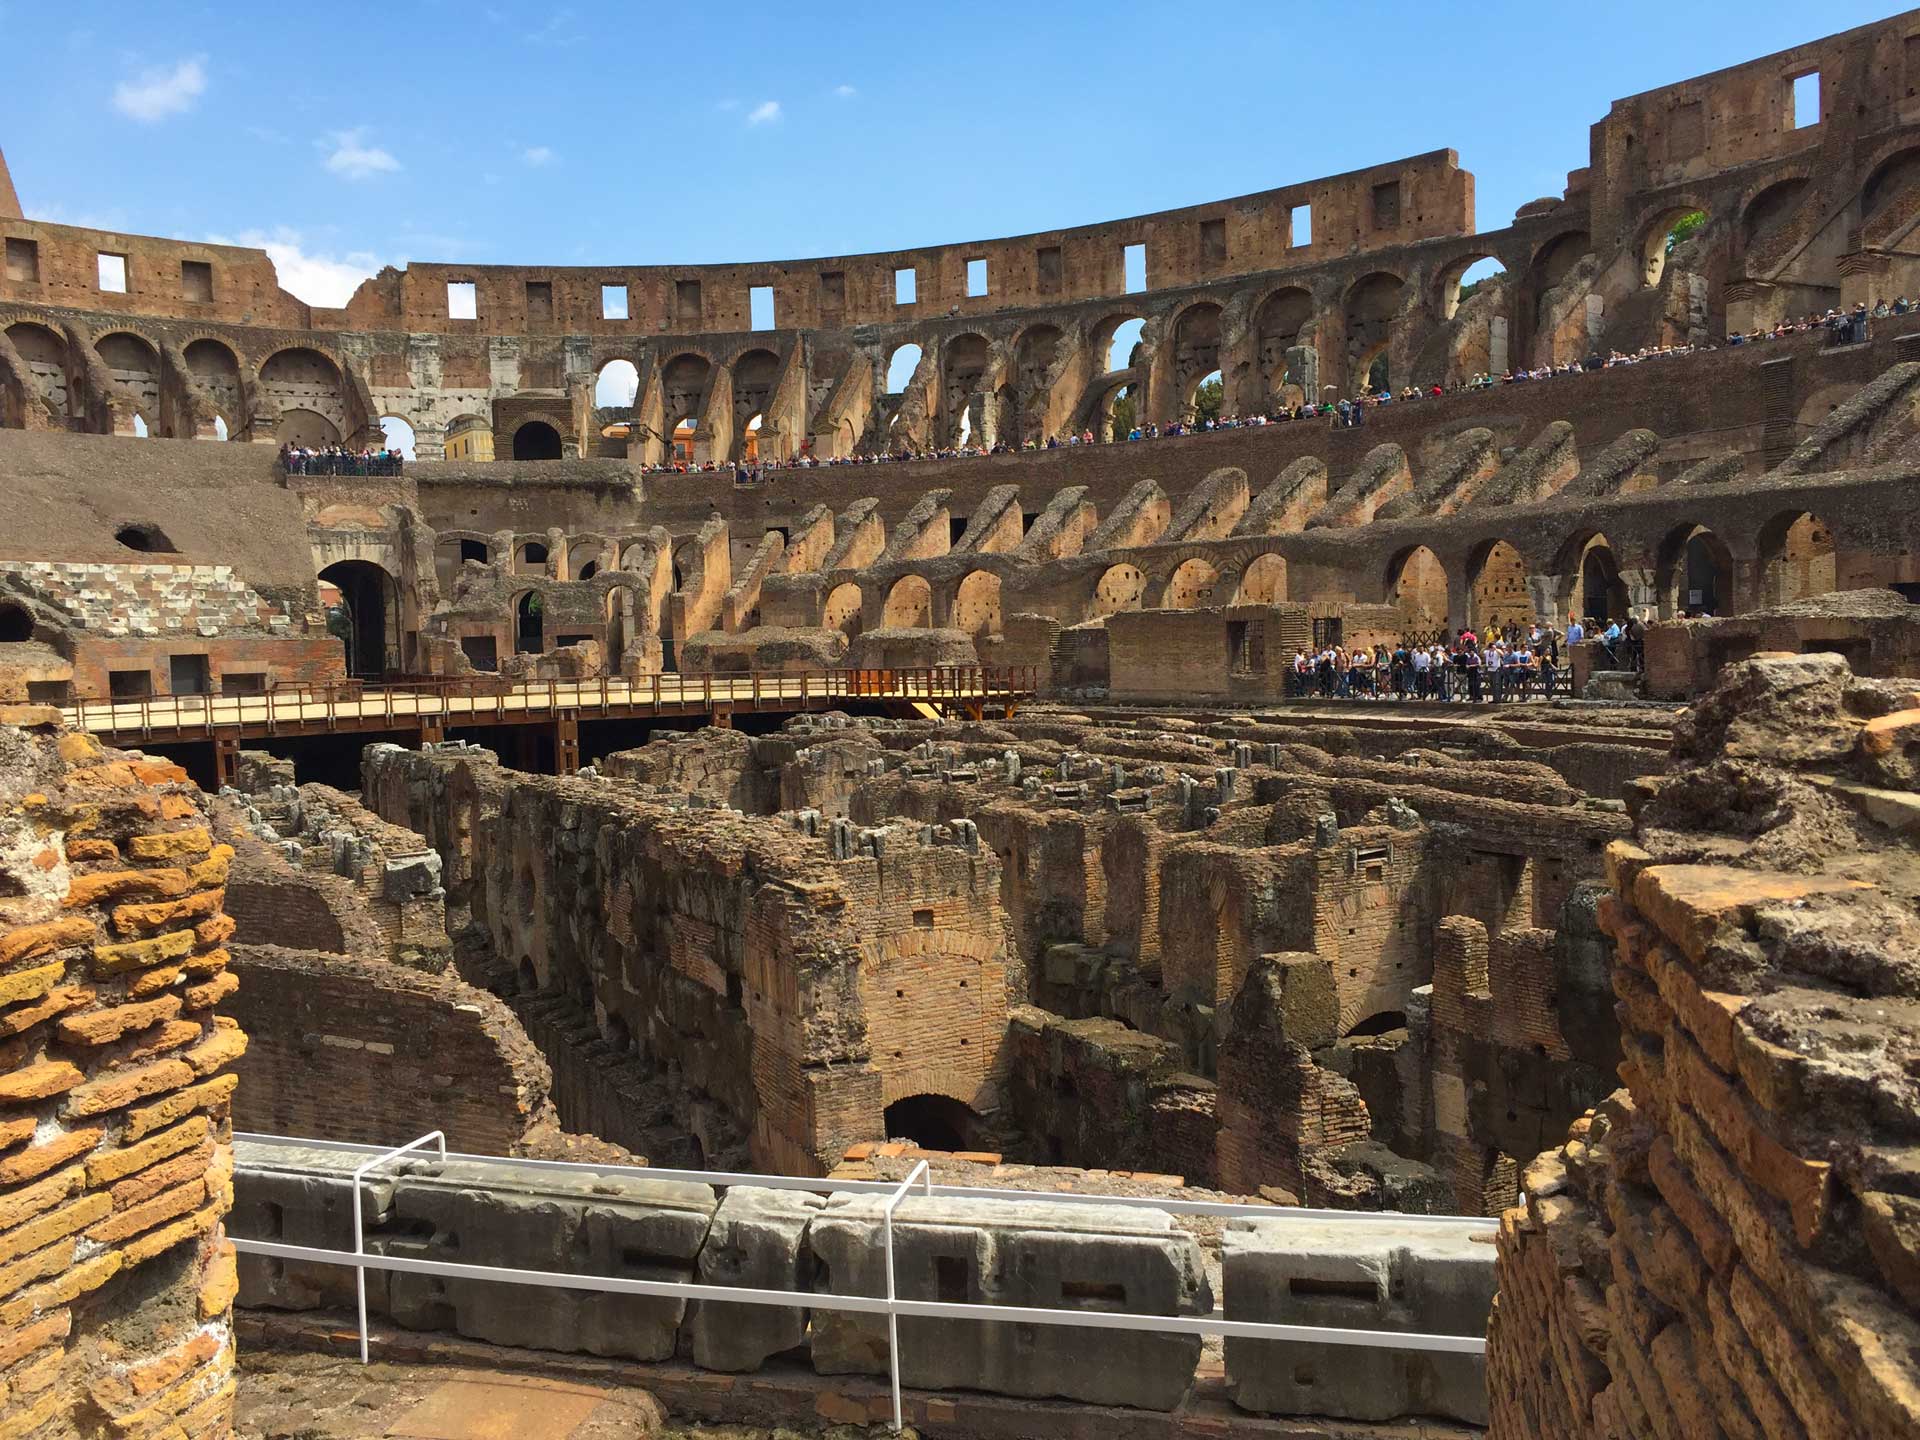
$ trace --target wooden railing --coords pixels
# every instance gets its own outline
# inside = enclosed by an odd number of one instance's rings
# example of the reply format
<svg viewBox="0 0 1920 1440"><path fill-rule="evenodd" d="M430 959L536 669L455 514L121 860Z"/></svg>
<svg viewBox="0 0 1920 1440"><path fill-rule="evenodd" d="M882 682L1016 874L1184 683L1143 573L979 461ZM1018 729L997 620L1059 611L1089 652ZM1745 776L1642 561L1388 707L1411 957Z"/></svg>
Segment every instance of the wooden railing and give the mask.
<svg viewBox="0 0 1920 1440"><path fill-rule="evenodd" d="M686 675L656 674L631 681L615 677L513 682L490 676L400 678L381 683L352 680L320 685L279 685L262 694L172 696L84 701L63 708L69 726L100 735L156 740L212 739L225 734L263 735L523 723L570 714L576 718L752 710L789 711L828 707L834 701L868 699L987 705L1018 702L1037 694L1040 668L972 666Z"/></svg>

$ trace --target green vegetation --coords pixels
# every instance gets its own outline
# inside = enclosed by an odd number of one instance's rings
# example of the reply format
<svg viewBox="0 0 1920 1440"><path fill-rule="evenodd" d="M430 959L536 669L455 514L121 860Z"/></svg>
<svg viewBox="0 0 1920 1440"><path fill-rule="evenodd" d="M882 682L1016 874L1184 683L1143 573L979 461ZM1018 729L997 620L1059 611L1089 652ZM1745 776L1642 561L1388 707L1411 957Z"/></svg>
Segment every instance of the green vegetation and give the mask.
<svg viewBox="0 0 1920 1440"><path fill-rule="evenodd" d="M1666 253L1670 254L1676 246L1690 237L1706 223L1708 218L1704 211L1695 211L1679 218L1668 233L1665 246Z"/></svg>
<svg viewBox="0 0 1920 1440"><path fill-rule="evenodd" d="M1195 392L1193 401L1194 423L1203 424L1209 420L1217 420L1221 413L1224 391L1222 382L1217 378L1210 378L1202 383Z"/></svg>

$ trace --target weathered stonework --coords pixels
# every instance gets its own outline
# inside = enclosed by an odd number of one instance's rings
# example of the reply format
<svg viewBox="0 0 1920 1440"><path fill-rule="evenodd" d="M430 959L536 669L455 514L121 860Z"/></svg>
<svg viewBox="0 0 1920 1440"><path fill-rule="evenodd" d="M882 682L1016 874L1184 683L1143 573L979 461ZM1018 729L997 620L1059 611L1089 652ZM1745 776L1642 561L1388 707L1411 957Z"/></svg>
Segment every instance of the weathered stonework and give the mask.
<svg viewBox="0 0 1920 1440"><path fill-rule="evenodd" d="M174 763L103 750L92 738L61 731L54 710L0 706L0 1433L16 1437L106 1433L141 1437L226 1435L234 1399L231 1309L236 1287L234 1252L221 1227L232 1198L229 1110L245 1036L219 1009L236 986L225 944L233 925L221 909L231 850L210 836L204 802Z"/></svg>

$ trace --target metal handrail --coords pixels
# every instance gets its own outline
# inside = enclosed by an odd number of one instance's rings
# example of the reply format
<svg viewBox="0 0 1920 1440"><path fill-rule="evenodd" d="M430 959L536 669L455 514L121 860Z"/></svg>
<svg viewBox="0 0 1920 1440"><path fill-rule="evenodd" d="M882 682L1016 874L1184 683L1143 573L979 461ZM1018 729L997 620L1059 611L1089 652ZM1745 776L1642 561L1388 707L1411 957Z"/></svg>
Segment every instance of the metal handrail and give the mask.
<svg viewBox="0 0 1920 1440"><path fill-rule="evenodd" d="M1485 1354L1485 1336L1373 1330L1227 1319L1219 1309L1205 1316L1152 1315L968 1302L905 1300L897 1296L893 1224L895 1208L918 1184L925 1196L1118 1205L1180 1213L1362 1222L1452 1223L1491 1228L1499 1223L1490 1219L1170 1201L1152 1197L1009 1191L936 1184L927 1160L919 1160L900 1183L673 1170L448 1153L442 1132L435 1131L387 1151L354 1143L235 1132L234 1141L371 1154L353 1171L355 1250L350 1252L230 1236L239 1254L355 1268L361 1363L370 1361L369 1327L365 1307L366 1270L620 1294L887 1316L893 1432L903 1429L898 1320L900 1316L1268 1340L1472 1355ZM482 1161L509 1166L603 1174L612 1169L632 1169L642 1179L884 1195L885 1297L721 1286L689 1281L653 1281L364 1253L361 1184L369 1172L436 1140L442 1160Z"/></svg>

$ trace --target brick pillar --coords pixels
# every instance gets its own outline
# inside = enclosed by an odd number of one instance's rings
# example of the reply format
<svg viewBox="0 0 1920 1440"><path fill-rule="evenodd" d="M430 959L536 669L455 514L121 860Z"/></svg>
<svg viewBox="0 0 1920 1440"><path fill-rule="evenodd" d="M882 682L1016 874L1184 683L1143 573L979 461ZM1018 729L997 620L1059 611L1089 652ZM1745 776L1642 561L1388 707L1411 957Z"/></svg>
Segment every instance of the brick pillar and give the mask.
<svg viewBox="0 0 1920 1440"><path fill-rule="evenodd" d="M245 1037L216 1007L236 986L223 945L233 927L221 908L231 848L211 843L201 796L176 764L103 750L90 736L61 732L55 709L0 705L0 1038L0 1374L0 1435L226 1435L232 1421L234 1254L221 1225L232 1199L229 1105Z"/></svg>

